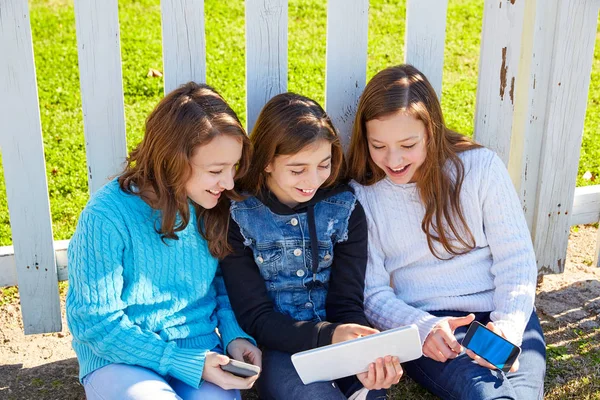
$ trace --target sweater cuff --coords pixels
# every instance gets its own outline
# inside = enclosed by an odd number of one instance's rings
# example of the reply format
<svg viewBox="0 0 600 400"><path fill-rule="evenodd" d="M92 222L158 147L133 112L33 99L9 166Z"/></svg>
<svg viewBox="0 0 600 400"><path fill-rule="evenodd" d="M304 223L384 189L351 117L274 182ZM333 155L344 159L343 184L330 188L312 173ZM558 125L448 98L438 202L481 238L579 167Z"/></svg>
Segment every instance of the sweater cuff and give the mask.
<svg viewBox="0 0 600 400"><path fill-rule="evenodd" d="M202 376L206 355L209 350L191 349L186 349L175 347L172 351L168 361L169 363L168 374L194 388L199 388L202 382Z"/></svg>
<svg viewBox="0 0 600 400"><path fill-rule="evenodd" d="M317 338L316 347L320 347L332 344L333 335L336 328L342 324L336 323L322 322L316 325L317 333Z"/></svg>
<svg viewBox="0 0 600 400"><path fill-rule="evenodd" d="M251 343L256 346L256 342L251 336L244 332L237 322L232 312L231 315L226 316L220 315L219 320L218 329L220 334L224 352L227 353L227 347L233 340L238 339L243 339L247 340Z"/></svg>
<svg viewBox="0 0 600 400"><path fill-rule="evenodd" d="M415 323L417 325L419 332L421 344L422 347L427 337L433 328L438 324L450 318L448 317L436 317L428 313L417 320Z"/></svg>
<svg viewBox="0 0 600 400"><path fill-rule="evenodd" d="M493 324L502 331L506 339L516 346L521 346L522 342L522 330L517 329L516 324L510 321L504 320L499 320L497 321L493 321Z"/></svg>

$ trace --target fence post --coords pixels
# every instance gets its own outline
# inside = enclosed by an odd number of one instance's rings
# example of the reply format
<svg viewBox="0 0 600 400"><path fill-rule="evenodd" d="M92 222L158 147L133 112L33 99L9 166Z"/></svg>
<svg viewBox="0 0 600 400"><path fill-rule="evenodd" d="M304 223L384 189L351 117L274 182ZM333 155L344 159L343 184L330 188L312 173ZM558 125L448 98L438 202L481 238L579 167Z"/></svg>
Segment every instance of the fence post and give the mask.
<svg viewBox="0 0 600 400"><path fill-rule="evenodd" d="M413 65L426 76L432 85L441 101L442 89L442 81L444 57L446 24L448 4L448 0L408 0L406 8L405 62Z"/></svg>
<svg viewBox="0 0 600 400"><path fill-rule="evenodd" d="M246 32L246 76L247 96L246 100L247 120L247 131L251 132L260 111L265 104L274 96L287 91L287 34L288 0L246 0L246 16L245 20Z"/></svg>
<svg viewBox="0 0 600 400"><path fill-rule="evenodd" d="M89 191L93 193L105 184L110 177L118 173L127 155L125 133L124 109L117 0L75 0L75 10L82 104L88 175Z"/></svg>
<svg viewBox="0 0 600 400"><path fill-rule="evenodd" d="M329 0L327 11L326 75L326 85L325 108L339 134L344 149L348 149L352 126L359 98L366 84L366 74L368 31L368 0L354 0L350 2L343 0Z"/></svg>
<svg viewBox="0 0 600 400"><path fill-rule="evenodd" d="M24 329L26 334L61 331L61 317L56 267L43 146L30 21L27 0L3 0L0 13L0 120L2 124L0 143L2 149L8 201Z"/></svg>

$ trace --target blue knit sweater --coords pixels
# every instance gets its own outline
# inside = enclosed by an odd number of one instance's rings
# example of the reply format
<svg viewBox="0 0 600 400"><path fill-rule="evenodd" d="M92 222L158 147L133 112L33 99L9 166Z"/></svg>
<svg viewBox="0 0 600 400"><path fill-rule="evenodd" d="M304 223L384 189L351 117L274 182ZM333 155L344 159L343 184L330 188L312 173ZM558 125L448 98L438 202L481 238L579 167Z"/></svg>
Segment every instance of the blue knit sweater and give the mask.
<svg viewBox="0 0 600 400"><path fill-rule="evenodd" d="M219 347L226 349L229 342L237 338L246 338L254 342L239 326L231 309L216 259L210 255L206 241L199 235L193 209L189 224L184 230L177 233L179 240L166 239L165 245L154 227L160 226L159 211L153 209L137 196L124 193L120 188L117 181L113 180L94 194L83 211L68 249L69 281L66 309L69 328L73 336L73 346L80 364L80 379L95 370L111 363L123 363L148 368L164 376L168 375L178 379L193 387L200 387L206 352ZM221 338L215 331L217 327Z"/></svg>

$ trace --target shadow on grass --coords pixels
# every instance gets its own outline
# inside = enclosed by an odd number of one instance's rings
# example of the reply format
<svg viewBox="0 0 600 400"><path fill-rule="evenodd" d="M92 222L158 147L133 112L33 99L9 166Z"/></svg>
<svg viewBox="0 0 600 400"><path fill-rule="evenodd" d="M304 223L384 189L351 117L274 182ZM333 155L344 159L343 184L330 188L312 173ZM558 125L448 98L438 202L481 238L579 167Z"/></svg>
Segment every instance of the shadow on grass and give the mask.
<svg viewBox="0 0 600 400"><path fill-rule="evenodd" d="M545 390L545 399L600 399L600 283L596 280L588 280L574 283L558 290L540 293L536 302L547 344L547 368Z"/></svg>

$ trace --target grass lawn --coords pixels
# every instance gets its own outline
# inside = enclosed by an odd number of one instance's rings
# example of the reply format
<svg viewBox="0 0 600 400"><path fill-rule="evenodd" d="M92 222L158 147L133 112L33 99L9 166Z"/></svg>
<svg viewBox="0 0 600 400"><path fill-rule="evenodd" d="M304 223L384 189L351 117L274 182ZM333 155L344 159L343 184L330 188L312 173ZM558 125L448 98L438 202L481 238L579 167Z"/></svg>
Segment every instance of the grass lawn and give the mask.
<svg viewBox="0 0 600 400"><path fill-rule="evenodd" d="M78 216L88 198L86 167L73 6L73 0L29 0L30 7L41 116L54 236L56 240L68 239L74 231ZM150 68L162 70L160 0L120 0L119 8L127 136L128 148L132 147L141 140L145 117L163 95L163 79L146 77ZM473 131L483 0L450 0L448 16L442 96L442 104L447 124L457 131L472 135ZM242 0L230 1L206 0L207 81L221 92L245 122L245 73L244 4ZM288 89L309 96L324 104L325 68L326 2L318 0L289 0L289 76ZM367 76L368 80L382 68L402 62L404 56L405 0L371 0ZM595 177L600 176L600 44L600 32L597 37L593 70L577 182L579 186L598 183L581 178L587 170ZM0 246L12 244L3 174L0 166ZM409 382L396 387L394 398L433 398ZM549 357L559 360L568 358L560 347L550 349ZM600 379L597 375L590 377L598 386ZM557 375L556 371L549 370L549 376ZM594 359L595 365L600 365L600 359Z"/></svg>

